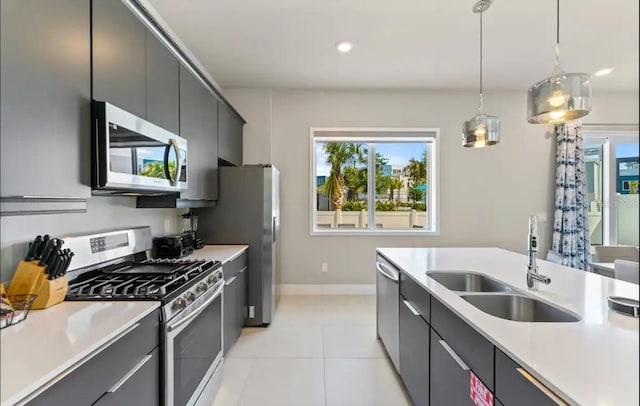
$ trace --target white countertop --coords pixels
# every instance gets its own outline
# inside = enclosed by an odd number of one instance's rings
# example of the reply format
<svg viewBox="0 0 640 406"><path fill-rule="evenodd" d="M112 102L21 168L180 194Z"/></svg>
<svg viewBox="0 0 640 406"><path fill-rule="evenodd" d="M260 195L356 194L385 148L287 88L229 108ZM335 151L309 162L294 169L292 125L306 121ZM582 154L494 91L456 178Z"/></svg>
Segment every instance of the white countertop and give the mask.
<svg viewBox="0 0 640 406"><path fill-rule="evenodd" d="M196 250L190 255L184 258L190 260L200 260L204 259L206 260L210 259L222 262L223 264L232 260L238 256L245 250L249 248L248 245L205 245L202 249Z"/></svg>
<svg viewBox="0 0 640 406"><path fill-rule="evenodd" d="M80 366L92 352L99 348L155 309L159 306L159 302L144 301L130 302L117 301L107 302L94 302L68 301L44 310L32 310L23 322L0 331L0 372L1 378L0 387L1 405L12 405L29 395L65 371Z"/></svg>
<svg viewBox="0 0 640 406"><path fill-rule="evenodd" d="M573 323L527 323L504 320L483 312L427 276L424 271L473 271L489 275L523 291L527 291L525 277L528 257L497 248L382 248L378 251L466 321L478 331L568 402L577 405L610 406L639 405L639 320L614 313L608 309L607 296L614 295L639 299L639 286L539 260L539 272L551 278L550 285L539 285L539 290L527 293L581 315L581 321Z"/></svg>

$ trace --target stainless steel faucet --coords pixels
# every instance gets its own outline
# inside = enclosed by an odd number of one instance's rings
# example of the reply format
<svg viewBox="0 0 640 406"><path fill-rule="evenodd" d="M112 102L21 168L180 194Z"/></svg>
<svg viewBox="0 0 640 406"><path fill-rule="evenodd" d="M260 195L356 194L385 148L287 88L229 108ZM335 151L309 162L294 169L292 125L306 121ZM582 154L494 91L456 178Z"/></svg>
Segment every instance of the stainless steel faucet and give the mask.
<svg viewBox="0 0 640 406"><path fill-rule="evenodd" d="M529 216L528 233L528 252L529 260L527 272L527 285L529 289L536 290L537 288L537 282L545 284L549 284L552 280L548 277L538 273L538 267L536 261L536 254L538 247L537 218L534 216Z"/></svg>

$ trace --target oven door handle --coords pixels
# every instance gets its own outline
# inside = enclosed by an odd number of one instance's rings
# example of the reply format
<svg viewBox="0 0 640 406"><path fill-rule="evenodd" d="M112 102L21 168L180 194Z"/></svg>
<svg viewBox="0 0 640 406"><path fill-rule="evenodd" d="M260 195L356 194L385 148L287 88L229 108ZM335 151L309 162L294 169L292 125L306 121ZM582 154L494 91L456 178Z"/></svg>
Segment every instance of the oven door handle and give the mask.
<svg viewBox="0 0 640 406"><path fill-rule="evenodd" d="M219 285L213 295L197 308L190 314L182 319L178 321L174 324L167 326L167 331L171 332L176 329L183 324L198 316L199 314L221 294L224 287L224 279L217 283Z"/></svg>

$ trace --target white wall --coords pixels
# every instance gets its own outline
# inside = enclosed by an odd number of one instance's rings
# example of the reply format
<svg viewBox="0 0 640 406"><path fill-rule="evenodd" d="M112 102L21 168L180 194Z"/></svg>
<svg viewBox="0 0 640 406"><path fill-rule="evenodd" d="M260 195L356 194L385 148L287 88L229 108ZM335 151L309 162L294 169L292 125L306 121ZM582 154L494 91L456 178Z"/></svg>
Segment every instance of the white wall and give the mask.
<svg viewBox="0 0 640 406"><path fill-rule="evenodd" d="M243 164L252 164L271 163L271 121L272 117L271 110L271 89L241 89L229 89L224 92L225 96L241 115L247 120L247 124L243 127L244 146L243 151Z"/></svg>
<svg viewBox="0 0 640 406"><path fill-rule="evenodd" d="M63 236L67 234L97 231L114 228L120 228L149 225L153 235L175 232L181 227L180 214L184 211L173 209L135 209L136 201L135 197L109 197L95 196L88 200L87 213L18 216L0 217L0 281L9 281L14 272L18 261L25 257L28 242L38 235L50 234L52 236Z"/></svg>
<svg viewBox="0 0 640 406"><path fill-rule="evenodd" d="M502 118L502 141L498 146L485 149L465 149L460 146L462 122L475 114L478 98L476 92L426 91L344 91L225 89L225 93L249 122L264 123L255 128L245 127L245 163L258 156L260 161L269 160L281 170L281 208L282 216L281 255L282 281L286 284L372 284L375 280L374 265L375 247L389 246L496 246L525 253L527 217L532 214L547 214L547 221L540 224L542 255L548 249L551 231L555 169L555 141L549 132L552 127L541 125L529 125L526 121L526 92L485 92L485 111ZM441 128L440 207L441 235L431 237L309 236L309 127L331 127L437 127ZM593 112L585 123L638 123L638 94L599 94L595 92ZM264 136L271 139L270 155L266 150ZM321 273L321 263L328 263L329 273ZM265 119L266 109L271 109L271 120ZM266 103L266 94L270 94L270 104ZM259 128L269 122L271 128ZM513 272L524 272L524 267Z"/></svg>

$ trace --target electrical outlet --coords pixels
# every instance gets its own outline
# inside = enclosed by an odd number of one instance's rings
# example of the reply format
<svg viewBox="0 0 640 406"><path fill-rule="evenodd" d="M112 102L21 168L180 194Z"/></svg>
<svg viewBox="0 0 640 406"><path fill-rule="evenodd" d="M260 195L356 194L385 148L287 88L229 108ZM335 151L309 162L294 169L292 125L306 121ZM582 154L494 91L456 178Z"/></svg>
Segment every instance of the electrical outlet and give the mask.
<svg viewBox="0 0 640 406"><path fill-rule="evenodd" d="M249 318L255 318L255 306L249 306Z"/></svg>
<svg viewBox="0 0 640 406"><path fill-rule="evenodd" d="M321 268L321 272L323 273L327 273L328 271L328 263L322 263Z"/></svg>

